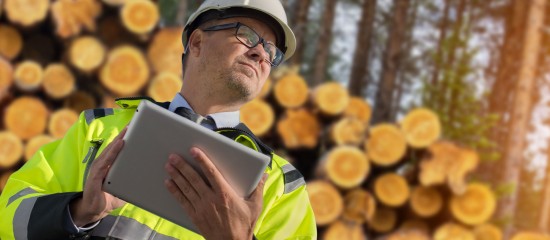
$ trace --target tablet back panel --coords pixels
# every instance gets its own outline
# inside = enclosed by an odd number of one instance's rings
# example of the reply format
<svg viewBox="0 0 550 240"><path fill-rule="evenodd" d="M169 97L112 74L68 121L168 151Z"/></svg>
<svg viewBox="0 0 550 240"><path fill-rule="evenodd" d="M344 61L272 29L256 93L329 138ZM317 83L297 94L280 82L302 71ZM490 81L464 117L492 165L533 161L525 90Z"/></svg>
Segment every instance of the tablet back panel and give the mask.
<svg viewBox="0 0 550 240"><path fill-rule="evenodd" d="M164 167L167 162L170 153L177 153L190 163L202 176L199 166L191 156L189 150L192 146L196 146L203 150L217 167L228 182L240 196L247 196L254 190L270 160L268 156L242 145L232 140L148 101L142 101L138 107L124 138L125 144L111 168L106 178L103 186L105 191L117 197L193 231L198 232L191 220L180 205L165 187L164 180L170 178Z"/></svg>

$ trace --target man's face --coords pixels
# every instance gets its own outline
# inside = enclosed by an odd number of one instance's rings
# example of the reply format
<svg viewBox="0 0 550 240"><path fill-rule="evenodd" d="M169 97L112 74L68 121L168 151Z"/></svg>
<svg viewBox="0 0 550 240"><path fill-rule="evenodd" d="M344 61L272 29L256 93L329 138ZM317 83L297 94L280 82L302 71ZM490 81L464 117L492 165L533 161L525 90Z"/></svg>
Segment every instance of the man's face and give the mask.
<svg viewBox="0 0 550 240"><path fill-rule="evenodd" d="M212 90L211 94L223 94L233 101L248 101L257 96L270 73L271 66L267 59L267 54L264 50L262 44L259 44L255 47L249 48L240 42L235 36L236 28L226 29L226 30L203 32L202 47L200 51L199 63L199 70L202 77L201 87ZM261 22L255 19L238 17L216 21L208 26L239 22L254 30L257 34L268 42L275 43L275 36L271 29Z"/></svg>

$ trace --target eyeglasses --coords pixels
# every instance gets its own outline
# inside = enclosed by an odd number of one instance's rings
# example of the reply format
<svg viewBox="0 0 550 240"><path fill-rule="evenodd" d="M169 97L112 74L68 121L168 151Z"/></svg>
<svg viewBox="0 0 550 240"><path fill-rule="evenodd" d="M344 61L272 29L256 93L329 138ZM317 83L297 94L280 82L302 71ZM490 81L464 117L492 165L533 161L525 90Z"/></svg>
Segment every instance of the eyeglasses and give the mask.
<svg viewBox="0 0 550 240"><path fill-rule="evenodd" d="M268 59L264 59L268 62L274 67L279 65L283 61L284 53L272 43L266 42L266 40L258 35L254 30L247 26L239 22L231 23L213 26L203 29L203 31L216 31L234 28L236 28L235 37L243 44L249 48L253 48L261 43L265 52L269 55Z"/></svg>

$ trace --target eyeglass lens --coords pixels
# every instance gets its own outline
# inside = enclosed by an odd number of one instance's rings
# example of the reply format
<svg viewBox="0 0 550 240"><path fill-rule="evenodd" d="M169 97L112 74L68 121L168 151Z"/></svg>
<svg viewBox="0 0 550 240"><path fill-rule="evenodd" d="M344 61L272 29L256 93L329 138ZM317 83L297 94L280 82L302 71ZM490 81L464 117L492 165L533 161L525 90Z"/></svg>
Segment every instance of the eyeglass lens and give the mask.
<svg viewBox="0 0 550 240"><path fill-rule="evenodd" d="M248 27L244 25L240 25L237 29L236 35L237 39L247 46L252 48L253 47L260 43L260 38L258 34L254 31ZM278 65L281 57L277 56L278 50L273 44L265 42L265 39L262 44L262 45L266 53L268 54L270 63L274 65Z"/></svg>

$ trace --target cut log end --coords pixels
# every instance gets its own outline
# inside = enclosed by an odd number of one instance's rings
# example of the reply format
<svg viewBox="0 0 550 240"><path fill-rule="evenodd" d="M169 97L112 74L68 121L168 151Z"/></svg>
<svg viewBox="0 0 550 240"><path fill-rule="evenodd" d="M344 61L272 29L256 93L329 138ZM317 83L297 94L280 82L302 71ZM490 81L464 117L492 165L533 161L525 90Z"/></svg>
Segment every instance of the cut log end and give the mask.
<svg viewBox="0 0 550 240"><path fill-rule="evenodd" d="M379 201L389 206L395 207L403 205L410 197L410 189L408 184L405 179L401 176L397 174L393 173L387 173L375 179L374 187L374 191Z"/></svg>
<svg viewBox="0 0 550 240"><path fill-rule="evenodd" d="M368 103L361 98L357 97L351 97L348 105L344 111L344 116L347 117L356 118L365 124L368 124L370 121L372 113L372 109L369 103Z"/></svg>
<svg viewBox="0 0 550 240"><path fill-rule="evenodd" d="M443 205L443 199L441 194L436 188L430 187L419 186L414 188L411 195L410 204L411 208L418 216L423 217L430 217L438 213L442 209Z"/></svg>
<svg viewBox="0 0 550 240"><path fill-rule="evenodd" d="M33 91L38 89L42 84L44 76L44 70L40 64L31 60L27 60L22 62L16 66L14 77L15 83L18 88L24 91Z"/></svg>
<svg viewBox="0 0 550 240"><path fill-rule="evenodd" d="M401 127L405 135L407 141L409 145L415 148L423 148L428 146L435 142L440 137L441 133L441 124L438 116L432 111L428 109L424 108L419 108L409 112L401 122Z"/></svg>
<svg viewBox="0 0 550 240"><path fill-rule="evenodd" d="M0 99L1 101L11 86L13 82L13 68L10 62L4 58L0 57Z"/></svg>
<svg viewBox="0 0 550 240"><path fill-rule="evenodd" d="M60 99L70 95L74 91L76 87L76 81L72 73L65 65L61 64L51 64L46 67L44 72L43 87L45 91L48 96L54 99Z"/></svg>
<svg viewBox="0 0 550 240"><path fill-rule="evenodd" d="M152 2L147 0L134 0L126 3L122 8L121 15L122 21L125 27L130 31L137 34L144 34L152 31L157 24L160 18L158 9L156 5Z"/></svg>
<svg viewBox="0 0 550 240"><path fill-rule="evenodd" d="M431 233L430 232L430 228L427 222L417 219L408 219L403 222L399 228L400 230L405 231L412 231L421 232L427 234Z"/></svg>
<svg viewBox="0 0 550 240"><path fill-rule="evenodd" d="M396 126L389 124L380 124L371 128L368 140L366 141L365 148L369 157L374 164L381 166L389 166L398 162L405 155L407 147L404 135Z"/></svg>
<svg viewBox="0 0 550 240"><path fill-rule="evenodd" d="M26 140L43 133L46 127L48 116L48 110L41 100L33 97L20 97L12 102L6 109L6 113L4 116L4 121L7 129L15 134L21 139Z"/></svg>
<svg viewBox="0 0 550 240"><path fill-rule="evenodd" d="M262 88L259 94L258 93L258 98L266 98L271 92L272 87L273 83L273 80L270 78L268 78L262 87Z"/></svg>
<svg viewBox="0 0 550 240"><path fill-rule="evenodd" d="M336 82L329 82L317 86L313 92L313 99L315 104L319 109L324 114L332 116L341 114L345 110L349 104L349 94L345 88L340 84Z"/></svg>
<svg viewBox="0 0 550 240"><path fill-rule="evenodd" d="M356 118L345 117L340 120L333 125L331 129L331 138L334 143L338 145L354 145L356 146L363 142L365 135L366 126L363 122Z"/></svg>
<svg viewBox="0 0 550 240"><path fill-rule="evenodd" d="M286 108L294 108L302 106L307 100L308 94L308 88L305 80L300 75L296 74L288 74L277 81L274 86L274 95L277 102L282 106Z"/></svg>
<svg viewBox="0 0 550 240"><path fill-rule="evenodd" d="M177 75L171 72L162 72L157 74L150 83L147 90L148 96L149 96L157 101L162 102L171 101L174 97L174 95L180 91L182 87L182 79Z"/></svg>
<svg viewBox="0 0 550 240"><path fill-rule="evenodd" d="M478 225L474 228L473 232L476 238L476 240L502 240L503 238L503 234L501 230L501 229L494 225L489 223L485 223L485 224Z"/></svg>
<svg viewBox="0 0 550 240"><path fill-rule="evenodd" d="M184 51L181 38L183 29L180 27L175 27L173 28L162 28L155 34L151 43L147 51L147 57L152 66L153 70L157 73L168 71L178 76L182 76L182 67L181 62L183 51Z"/></svg>
<svg viewBox="0 0 550 240"><path fill-rule="evenodd" d="M127 46L122 46L111 51L104 66L102 67L100 75L100 81L105 87L118 96L128 96L136 93L145 86L149 77L149 67L141 51L135 47Z"/></svg>
<svg viewBox="0 0 550 240"><path fill-rule="evenodd" d="M444 183L447 177L447 174L452 163L455 162L456 157L460 155L460 151L458 147L454 144L450 142L444 141L440 141L431 145L428 149L431 155L428 159L423 159L420 165L420 173L419 180L423 186L428 186L440 184Z"/></svg>
<svg viewBox="0 0 550 240"><path fill-rule="evenodd" d="M466 192L461 195L457 195L453 196L450 202L451 211L454 217L463 223L470 225L475 225L483 223L490 219L494 212L496 207L496 199L493 193L488 186L478 183L473 183L468 185Z"/></svg>
<svg viewBox="0 0 550 240"><path fill-rule="evenodd" d="M323 235L323 240L338 240L342 239L351 240L365 240L366 236L361 224L353 223L349 223L341 221L336 221L329 226Z"/></svg>
<svg viewBox="0 0 550 240"><path fill-rule="evenodd" d="M97 103L95 98L90 93L83 91L76 91L65 99L63 104L64 108L69 108L73 110L78 113L79 113L87 109L93 109L97 107Z"/></svg>
<svg viewBox="0 0 550 240"><path fill-rule="evenodd" d="M343 201L341 196L337 189L329 183L321 180L310 182L307 183L309 197L313 211L315 216L316 222L318 226L323 226L333 222L340 216L343 210Z"/></svg>
<svg viewBox="0 0 550 240"><path fill-rule="evenodd" d="M433 238L435 240L474 240L476 239L473 233L468 229L458 224L452 223L446 223L439 227L435 232Z"/></svg>
<svg viewBox="0 0 550 240"><path fill-rule="evenodd" d="M362 224L366 221L371 220L374 216L376 209L376 201L374 197L370 193L363 189L359 188L351 191L346 194L344 198L345 205L345 209L343 213L343 218L351 222Z"/></svg>
<svg viewBox="0 0 550 240"><path fill-rule="evenodd" d="M473 171L477 168L479 162L479 158L477 152L470 149L461 148L459 154L456 159L452 163L449 168L448 177L448 184L450 188L454 194L463 194L466 190L467 186L466 181L466 175Z"/></svg>
<svg viewBox="0 0 550 240"><path fill-rule="evenodd" d="M400 230L394 233L393 233L387 237L387 240L430 240L430 238L427 233L421 232L422 231L406 230Z"/></svg>
<svg viewBox="0 0 550 240"><path fill-rule="evenodd" d="M71 64L81 71L86 72L90 72L94 70L100 66L103 61L105 57L106 52L105 48L101 42L97 38L89 36L85 36L76 39L71 45L69 50L70 60Z"/></svg>
<svg viewBox="0 0 550 240"><path fill-rule="evenodd" d="M312 148L317 145L321 128L319 121L314 115L305 109L300 109L296 110L288 110L285 117L278 122L277 127L277 133L282 139L285 146L290 149L303 147Z"/></svg>
<svg viewBox="0 0 550 240"><path fill-rule="evenodd" d="M70 127L78 120L79 116L74 110L70 109L59 109L52 114L48 126L48 130L52 137L58 139L62 138Z"/></svg>
<svg viewBox="0 0 550 240"><path fill-rule="evenodd" d="M275 120L275 115L273 110L269 104L264 101L260 99L254 99L246 104L240 109L241 115L241 121L249 127L255 135L260 136L260 137L266 134L271 128Z"/></svg>
<svg viewBox="0 0 550 240"><path fill-rule="evenodd" d="M56 25L57 34L63 38L68 38L80 34L84 28L90 31L95 31L96 27L96 19L101 13L101 4L96 0L80 0L76 1L72 0L59 0L52 3L51 11L52 13L53 19Z"/></svg>
<svg viewBox="0 0 550 240"><path fill-rule="evenodd" d="M31 26L45 19L50 5L50 0L5 0L4 7L6 15L10 22L16 23L25 26Z"/></svg>
<svg viewBox="0 0 550 240"><path fill-rule="evenodd" d="M26 161L30 160L32 157L42 146L55 140L54 138L48 135L38 135L29 140L26 145L25 148L24 156Z"/></svg>
<svg viewBox="0 0 550 240"><path fill-rule="evenodd" d="M366 223L368 227L376 232L381 233L386 233L391 231L395 228L397 221L397 215L396 210L385 207L381 207L376 210L374 216L371 220Z"/></svg>
<svg viewBox="0 0 550 240"><path fill-rule="evenodd" d="M7 131L2 131L0 134L0 168L9 168L13 166L20 160L23 155L23 144L20 138L15 134L11 132Z"/></svg>
<svg viewBox="0 0 550 240"><path fill-rule="evenodd" d="M0 39L0 56L1 56L9 60L12 60L18 56L21 51L23 46L23 42L22 38L20 34L16 29L9 25L0 25Z"/></svg>
<svg viewBox="0 0 550 240"><path fill-rule="evenodd" d="M324 167L329 179L336 185L342 188L347 189L355 187L361 184L365 180L369 173L370 169L370 165L364 153L357 148L348 146L342 146L333 149L328 153Z"/></svg>

